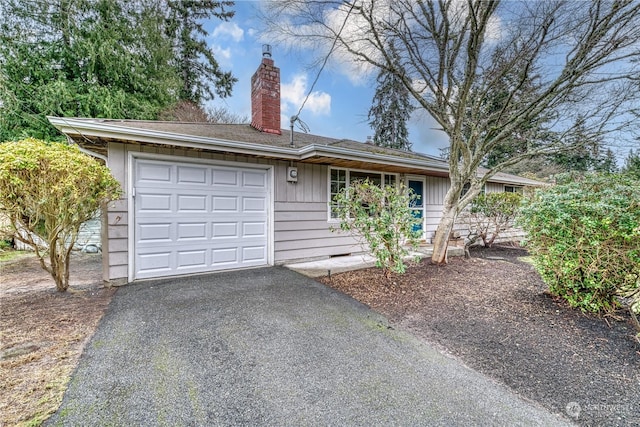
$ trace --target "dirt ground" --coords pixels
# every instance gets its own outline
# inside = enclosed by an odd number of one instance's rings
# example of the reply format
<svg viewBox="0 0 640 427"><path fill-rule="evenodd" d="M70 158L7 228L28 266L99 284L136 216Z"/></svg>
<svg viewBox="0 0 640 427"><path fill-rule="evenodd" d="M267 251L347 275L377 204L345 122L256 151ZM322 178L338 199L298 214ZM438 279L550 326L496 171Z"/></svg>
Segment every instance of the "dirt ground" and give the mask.
<svg viewBox="0 0 640 427"><path fill-rule="evenodd" d="M510 247L498 247L491 249L479 248L472 252L472 259L452 258L447 266L439 267L424 261L403 276L395 276L388 282L378 269L354 271L320 279L323 283L350 295L386 316L395 324L432 343L473 368L505 384L525 398L533 400L581 425L640 426L640 346L635 338L636 331L628 314L620 311L618 319L602 319L582 314L549 295L544 284L532 266L525 262L526 251Z"/></svg>
<svg viewBox="0 0 640 427"><path fill-rule="evenodd" d="M11 426L18 425L31 426L38 425L58 408L68 381L85 344L93 333L115 290L102 287L100 254L74 254L71 266L70 290L66 293L57 292L52 278L42 269L33 255L21 255L8 261L0 261L0 426Z"/></svg>

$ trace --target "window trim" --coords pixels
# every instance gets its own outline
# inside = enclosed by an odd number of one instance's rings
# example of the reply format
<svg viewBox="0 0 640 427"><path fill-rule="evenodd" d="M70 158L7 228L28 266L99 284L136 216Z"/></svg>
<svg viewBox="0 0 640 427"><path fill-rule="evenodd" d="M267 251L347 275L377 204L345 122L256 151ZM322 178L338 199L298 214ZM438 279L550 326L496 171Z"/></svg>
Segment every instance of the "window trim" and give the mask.
<svg viewBox="0 0 640 427"><path fill-rule="evenodd" d="M503 184L503 192L513 193L517 193L522 194L524 190L524 187L513 184ZM507 190L507 188L511 188L513 190Z"/></svg>
<svg viewBox="0 0 640 427"><path fill-rule="evenodd" d="M352 168L348 168L328 166L327 181L328 185L327 190L327 196L328 200L327 207L327 214L328 222L339 222L339 218L332 216L332 170L345 171L345 184L346 188L349 188L351 179L350 172L356 172L365 173L375 175L375 174L380 175L380 181L382 185L385 185L385 179L387 175L395 177L395 183L396 187L399 185L400 175L399 173Z"/></svg>
<svg viewBox="0 0 640 427"><path fill-rule="evenodd" d="M463 186L463 187L460 194L460 199L461 199L469 192L471 185L471 184L468 180ZM483 184L480 194L486 194L486 184Z"/></svg>

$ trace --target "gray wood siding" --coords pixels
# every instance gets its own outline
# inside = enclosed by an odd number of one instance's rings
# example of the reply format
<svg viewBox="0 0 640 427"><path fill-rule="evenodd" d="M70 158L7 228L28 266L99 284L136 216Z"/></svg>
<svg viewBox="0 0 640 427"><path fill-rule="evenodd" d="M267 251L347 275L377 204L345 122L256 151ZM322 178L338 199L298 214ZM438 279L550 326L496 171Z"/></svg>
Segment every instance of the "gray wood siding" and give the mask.
<svg viewBox="0 0 640 427"><path fill-rule="evenodd" d="M338 227L337 223L328 221L328 208L327 201L321 202L276 202L274 216L274 241L275 263L279 264L298 259L304 259L319 258L348 253L357 253L362 252L362 248L357 243L355 239L343 232L334 232L330 230L331 225Z"/></svg>
<svg viewBox="0 0 640 427"><path fill-rule="evenodd" d="M140 152L176 156L176 161L194 159L273 165L273 228L274 262L280 264L290 261L362 252L362 248L355 239L343 233L329 231L331 226L337 227L338 223L328 220L328 165L293 163L232 154L211 153L194 150L116 143L112 141L109 145L108 164L115 178L121 183L124 193L121 199L108 204L107 213L103 218L103 246L104 278L113 282L126 282L128 274L128 193L129 182L128 157L130 152ZM428 240L432 239L441 216L444 197L449 187L449 179L427 176L425 200L426 236ZM298 170L298 180L295 184L286 180L287 166L296 166ZM503 191L503 184L487 184L487 192Z"/></svg>
<svg viewBox="0 0 640 427"><path fill-rule="evenodd" d="M434 237L442 212L444 202L444 198L450 186L449 179L447 178L426 176L426 183L425 209L426 225L426 238L428 242Z"/></svg>
<svg viewBox="0 0 640 427"><path fill-rule="evenodd" d="M275 202L292 202L325 203L325 208L327 201L327 167L322 165L299 163L294 163L298 170L298 182L288 182L286 179L287 167L290 165L286 162L278 162L277 166L274 173L275 197Z"/></svg>
<svg viewBox="0 0 640 427"><path fill-rule="evenodd" d="M106 219L107 235L104 256L105 279L114 282L126 282L128 274L128 196L127 192L129 185L128 156L130 152L140 152L176 156L178 162L180 156L186 160L192 158L219 161L274 165L274 198L274 262L279 263L296 259L306 259L361 251L354 239L344 234L330 232L328 219L327 190L328 181L327 166L313 164L293 163L298 169L298 182L292 183L286 180L287 167L291 164L285 161L276 161L231 154L208 153L192 150L164 148L116 143L109 143L109 164L114 177L121 183L124 192L122 198L109 204Z"/></svg>
<svg viewBox="0 0 640 427"><path fill-rule="evenodd" d="M504 192L504 185L505 184L488 182L486 185L485 189L486 193Z"/></svg>

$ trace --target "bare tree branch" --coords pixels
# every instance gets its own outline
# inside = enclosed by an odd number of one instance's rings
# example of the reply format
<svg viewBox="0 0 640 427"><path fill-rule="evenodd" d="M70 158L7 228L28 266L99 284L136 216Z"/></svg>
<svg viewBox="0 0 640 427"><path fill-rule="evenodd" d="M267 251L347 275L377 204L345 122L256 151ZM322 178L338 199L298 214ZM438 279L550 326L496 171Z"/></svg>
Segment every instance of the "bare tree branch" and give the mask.
<svg viewBox="0 0 640 427"><path fill-rule="evenodd" d="M579 147L578 130L584 138L583 145L594 138L605 138L638 125L633 113L639 103L640 55L640 2L629 0L594 0L588 3L574 0L543 1L427 0L351 0L341 3L298 0L283 0L272 3L270 33L320 44L338 36L328 17L344 16L345 7L353 7L347 27L338 39L338 58L397 73L418 106L431 115L449 137L449 172L451 187L445 198L443 217L436 236L434 262L446 262L446 240L456 214L478 194L483 184L494 174L523 160L544 154L561 153ZM478 169L489 154L515 140L523 142L521 150L495 164L483 178L477 178ZM466 182L472 183L470 191L460 199L460 194ZM395 60L386 48L394 45L399 54Z"/></svg>

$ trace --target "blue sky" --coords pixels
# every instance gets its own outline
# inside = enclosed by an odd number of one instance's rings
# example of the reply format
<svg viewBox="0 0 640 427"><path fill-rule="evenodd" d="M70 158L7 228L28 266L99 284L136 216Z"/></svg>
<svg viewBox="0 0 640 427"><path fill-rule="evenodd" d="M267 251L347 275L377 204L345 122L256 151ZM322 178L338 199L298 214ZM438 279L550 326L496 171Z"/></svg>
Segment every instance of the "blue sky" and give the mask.
<svg viewBox="0 0 640 427"><path fill-rule="evenodd" d="M317 68L310 69L308 64L314 52L292 51L285 47L261 38L262 24L257 16L258 1L237 1L234 7L235 15L229 22L213 20L204 25L209 33L208 42L223 70L230 70L238 79L233 90L233 96L224 100L216 99L212 105L225 107L232 112L250 117L250 79L262 60L262 43L272 44L273 58L281 73L281 88L282 128L289 128L289 117L297 113L317 74ZM367 116L375 90L375 75L355 73L331 61L322 73L299 117L308 125L311 134L340 138L346 138L363 142L374 133L368 124ZM409 124L410 139L416 152L439 155L439 147L447 146L447 140L443 133L432 129L435 125L431 119L414 117Z"/></svg>

